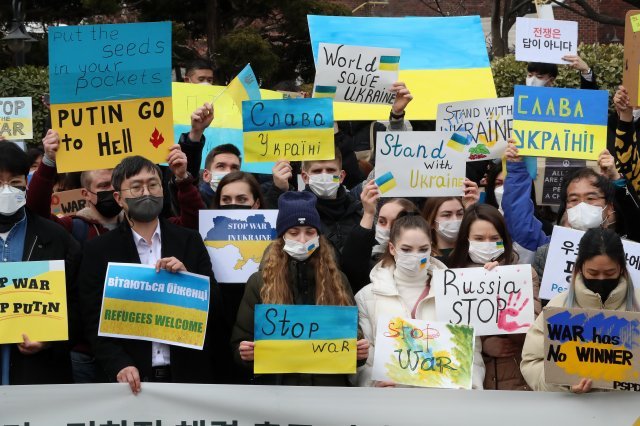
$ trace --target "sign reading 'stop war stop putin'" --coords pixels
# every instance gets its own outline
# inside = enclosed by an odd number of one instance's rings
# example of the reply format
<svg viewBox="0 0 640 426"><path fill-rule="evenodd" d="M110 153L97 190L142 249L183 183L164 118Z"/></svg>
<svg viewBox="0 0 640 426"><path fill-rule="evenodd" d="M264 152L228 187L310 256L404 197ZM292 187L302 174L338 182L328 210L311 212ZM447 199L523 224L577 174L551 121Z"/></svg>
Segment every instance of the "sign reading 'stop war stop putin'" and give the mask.
<svg viewBox="0 0 640 426"><path fill-rule="evenodd" d="M173 141L171 90L171 22L49 27L49 67L52 128L60 134L60 149L57 156L58 172L80 171L115 167L125 156L141 155L157 163L165 161Z"/></svg>

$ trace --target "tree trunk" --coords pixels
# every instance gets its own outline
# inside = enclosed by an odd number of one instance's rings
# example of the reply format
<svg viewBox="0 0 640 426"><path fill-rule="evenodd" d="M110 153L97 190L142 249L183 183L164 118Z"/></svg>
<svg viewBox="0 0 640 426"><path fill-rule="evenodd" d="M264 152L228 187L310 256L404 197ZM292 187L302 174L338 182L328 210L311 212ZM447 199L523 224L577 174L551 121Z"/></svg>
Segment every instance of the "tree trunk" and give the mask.
<svg viewBox="0 0 640 426"><path fill-rule="evenodd" d="M494 57L505 57L505 52L504 45L502 40L501 31L501 15L500 10L501 0L494 0L493 3L491 15L491 31L492 49L492 53Z"/></svg>
<svg viewBox="0 0 640 426"><path fill-rule="evenodd" d="M219 0L206 0L206 15L207 35L208 55L212 59L215 53L220 35L220 31L221 25L219 9Z"/></svg>

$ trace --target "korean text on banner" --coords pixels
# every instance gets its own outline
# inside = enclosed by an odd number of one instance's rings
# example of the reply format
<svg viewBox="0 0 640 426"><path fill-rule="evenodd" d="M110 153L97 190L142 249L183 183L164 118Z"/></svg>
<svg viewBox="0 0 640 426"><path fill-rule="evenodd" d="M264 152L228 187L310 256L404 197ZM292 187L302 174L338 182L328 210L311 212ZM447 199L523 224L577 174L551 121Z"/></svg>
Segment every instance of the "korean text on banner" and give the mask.
<svg viewBox="0 0 640 426"><path fill-rule="evenodd" d="M246 283L251 275L258 270L264 251L276 237L276 228L277 210L200 210L199 215L199 230L210 256L216 281L220 283Z"/></svg>
<svg viewBox="0 0 640 426"><path fill-rule="evenodd" d="M32 99L29 97L13 97L11 98L0 98L0 136L7 140L24 140L33 139L32 108Z"/></svg>
<svg viewBox="0 0 640 426"><path fill-rule="evenodd" d="M513 121L513 98L500 98L447 103L439 104L435 130L457 132L467 137L470 142L464 147L467 154L467 161L477 161L501 158L507 146L507 139L511 137Z"/></svg>
<svg viewBox="0 0 640 426"><path fill-rule="evenodd" d="M141 155L156 163L164 162L173 143L171 90L171 22L138 23L49 27L49 67L52 127L60 136L60 149L57 155L57 168L59 172L68 172L112 168L124 158L133 155Z"/></svg>
<svg viewBox="0 0 640 426"><path fill-rule="evenodd" d="M519 17L516 20L516 34L515 55L517 61L563 64L568 64L562 57L568 55L577 55L578 39L578 23L574 21L551 20L531 18Z"/></svg>
<svg viewBox="0 0 640 426"><path fill-rule="evenodd" d="M456 325L430 321L397 317L380 317L377 327L372 379L376 380L423 387L470 389L472 384L472 373L475 341L473 328L465 325Z"/></svg>
<svg viewBox="0 0 640 426"><path fill-rule="evenodd" d="M59 341L68 339L68 328L65 265L63 260L50 261L14 262L0 263L0 330L0 343L23 343L23 334L27 335L31 341Z"/></svg>
<svg viewBox="0 0 640 426"><path fill-rule="evenodd" d="M285 373L352 374L356 372L356 352L358 313L356 306L294 305L256 305L254 317L255 329L254 335L255 349L254 374Z"/></svg>
<svg viewBox="0 0 640 426"><path fill-rule="evenodd" d="M244 149L246 160L252 162L275 161L286 159L292 161L321 160L331 160L335 158L334 140L333 109L332 99L325 98L311 99L313 98L301 99L243 101L242 111L244 138Z"/></svg>
<svg viewBox="0 0 640 426"><path fill-rule="evenodd" d="M155 267L137 264L112 263L108 265L105 281L98 335L103 336L153 341L196 349L202 349L205 337L210 300L210 277L186 272L171 273L163 269L156 273Z"/></svg>
<svg viewBox="0 0 640 426"><path fill-rule="evenodd" d="M320 43L400 49L402 54L398 79L406 84L415 98L407 112L406 118L412 120L435 120L438 103L497 97L486 48L485 38L479 16L437 17L368 17L320 16L308 15L308 22L315 63L318 64ZM390 108L386 105L368 105L336 102L335 107L335 120L388 120Z"/></svg>
<svg viewBox="0 0 640 426"><path fill-rule="evenodd" d="M530 156L596 160L602 150L606 148L608 109L608 90L587 90L541 87L515 86L513 134L520 155Z"/></svg>
<svg viewBox="0 0 640 426"><path fill-rule="evenodd" d="M525 333L534 321L534 302L531 265L519 265L499 266L490 271L482 267L457 269L435 270L432 280L432 289L436 296L436 316L438 321L473 326L477 336L505 334Z"/></svg>
<svg viewBox="0 0 640 426"><path fill-rule="evenodd" d="M393 104L395 100L395 93L389 90L394 82L398 81L398 74L400 59L400 50L396 49L341 45L329 43L320 43L315 77L313 97L327 97L332 98L337 102L351 102L369 104Z"/></svg>
<svg viewBox="0 0 640 426"><path fill-rule="evenodd" d="M573 309L546 307L543 312L545 322L543 330L544 336L544 373L546 383L574 386L584 378L592 379L594 388L625 390L640 390L640 313L619 311Z"/></svg>
<svg viewBox="0 0 640 426"><path fill-rule="evenodd" d="M417 132L378 132L377 137L377 145L375 175L382 179L385 175L389 178L382 181L375 180L381 188L384 197L397 197L414 196L419 197L442 196L461 196L465 174L466 162L465 146L468 142L467 138L457 133L447 132ZM392 180L392 185L385 185Z"/></svg>

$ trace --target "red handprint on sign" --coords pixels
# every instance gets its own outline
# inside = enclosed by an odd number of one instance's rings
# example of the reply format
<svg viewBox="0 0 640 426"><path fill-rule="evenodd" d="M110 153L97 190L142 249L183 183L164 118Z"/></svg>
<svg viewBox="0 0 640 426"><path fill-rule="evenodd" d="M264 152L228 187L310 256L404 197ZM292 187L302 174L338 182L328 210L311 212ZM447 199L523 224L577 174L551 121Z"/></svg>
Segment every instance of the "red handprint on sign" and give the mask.
<svg viewBox="0 0 640 426"><path fill-rule="evenodd" d="M515 321L508 320L507 318L519 316L529 301L529 297L525 299L520 307L518 309L518 303L521 296L521 292L518 292L516 298L514 299L514 294L510 292L507 304L504 309L500 310L498 315L497 326L500 329L510 332L512 332L521 328L528 328L531 324L527 323L523 324L519 324ZM498 307L499 305L500 297L498 294Z"/></svg>

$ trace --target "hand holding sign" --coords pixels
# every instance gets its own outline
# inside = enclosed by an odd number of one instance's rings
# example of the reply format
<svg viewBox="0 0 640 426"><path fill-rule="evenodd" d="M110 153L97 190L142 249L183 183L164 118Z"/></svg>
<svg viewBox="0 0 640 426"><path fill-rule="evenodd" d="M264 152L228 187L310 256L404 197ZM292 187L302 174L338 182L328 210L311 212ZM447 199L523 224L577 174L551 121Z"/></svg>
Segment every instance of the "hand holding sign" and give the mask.
<svg viewBox="0 0 640 426"><path fill-rule="evenodd" d="M403 114L406 107L413 99L413 95L409 91L404 82L394 82L391 88L391 92L395 93L396 97L392 106L392 114L399 115Z"/></svg>
<svg viewBox="0 0 640 426"><path fill-rule="evenodd" d="M600 168L600 174L606 177L611 180L618 180L621 176L616 167L614 158L606 148L600 154L598 158L598 165Z"/></svg>
<svg viewBox="0 0 640 426"><path fill-rule="evenodd" d="M54 163L56 161L56 157L60 144L60 139L58 134L55 130L49 129L46 134L42 141L44 149L45 156Z"/></svg>
<svg viewBox="0 0 640 426"><path fill-rule="evenodd" d="M203 134L205 129L209 127L212 122L214 118L214 109L213 105L209 103L205 103L204 105L196 109L191 116L191 130L189 134L189 139L195 142L199 142Z"/></svg>
<svg viewBox="0 0 640 426"><path fill-rule="evenodd" d="M633 118L633 108L631 104L629 95L625 87L621 85L616 92L613 98L613 102L615 106L617 112L621 121L631 122Z"/></svg>

